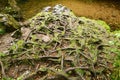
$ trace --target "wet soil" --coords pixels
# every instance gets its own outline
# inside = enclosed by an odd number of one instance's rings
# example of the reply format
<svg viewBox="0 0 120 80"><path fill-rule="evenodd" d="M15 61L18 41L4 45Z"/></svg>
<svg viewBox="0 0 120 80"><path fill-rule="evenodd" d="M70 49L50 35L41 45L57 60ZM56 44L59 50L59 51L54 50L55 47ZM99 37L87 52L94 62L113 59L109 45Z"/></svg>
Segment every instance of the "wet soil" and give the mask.
<svg viewBox="0 0 120 80"><path fill-rule="evenodd" d="M118 0L99 0L95 1L95 0L94 1L82 0L68 0L70 1L66 0L28 0L21 2L19 1L21 0L18 0L19 5L18 3L18 5L21 7L22 13L26 19L30 18L36 14L36 13L40 12L43 7L49 6L53 6L57 4L61 4L66 6L72 10L77 16L83 16L94 19L98 19L106 21L111 27L112 30L119 29L120 29L120 1Z"/></svg>

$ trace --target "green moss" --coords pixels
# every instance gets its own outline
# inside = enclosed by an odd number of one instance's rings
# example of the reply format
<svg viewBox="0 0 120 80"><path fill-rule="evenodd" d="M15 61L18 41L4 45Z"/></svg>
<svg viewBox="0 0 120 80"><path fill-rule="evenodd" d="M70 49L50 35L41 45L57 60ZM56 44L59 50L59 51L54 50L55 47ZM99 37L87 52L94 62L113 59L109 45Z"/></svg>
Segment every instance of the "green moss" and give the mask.
<svg viewBox="0 0 120 80"><path fill-rule="evenodd" d="M104 27L109 33L110 31L110 27L105 21L99 20L95 20L84 17L80 17L80 21L81 20L85 23L89 23L87 22L92 23L93 23L97 25L98 26Z"/></svg>
<svg viewBox="0 0 120 80"><path fill-rule="evenodd" d="M4 34L6 31L4 29L0 29L0 34Z"/></svg>
<svg viewBox="0 0 120 80"><path fill-rule="evenodd" d="M117 31L111 32L118 38L120 38L120 30L115 30Z"/></svg>
<svg viewBox="0 0 120 80"><path fill-rule="evenodd" d="M100 20L96 20L97 23L102 26L106 28L105 29L109 32L110 32L110 26L104 21Z"/></svg>

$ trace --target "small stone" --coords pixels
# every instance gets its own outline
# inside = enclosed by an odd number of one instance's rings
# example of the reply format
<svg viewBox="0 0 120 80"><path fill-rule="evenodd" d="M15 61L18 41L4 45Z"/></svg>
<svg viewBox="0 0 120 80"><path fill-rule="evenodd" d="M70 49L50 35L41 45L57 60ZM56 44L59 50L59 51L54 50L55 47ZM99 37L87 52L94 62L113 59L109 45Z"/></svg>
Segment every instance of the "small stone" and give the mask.
<svg viewBox="0 0 120 80"><path fill-rule="evenodd" d="M46 35L45 34L42 38L43 41L45 42L49 42L50 41L50 37Z"/></svg>

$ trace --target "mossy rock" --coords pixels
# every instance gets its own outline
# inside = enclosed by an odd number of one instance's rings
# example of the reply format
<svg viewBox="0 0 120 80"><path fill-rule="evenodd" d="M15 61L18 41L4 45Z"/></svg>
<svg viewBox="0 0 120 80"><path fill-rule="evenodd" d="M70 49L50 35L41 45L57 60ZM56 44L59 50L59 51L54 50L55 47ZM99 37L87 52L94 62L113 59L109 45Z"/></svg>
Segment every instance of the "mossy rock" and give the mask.
<svg viewBox="0 0 120 80"><path fill-rule="evenodd" d="M0 14L0 24L1 32L5 32L7 29L7 31L11 31L17 29L21 27L19 23L19 22L16 21L11 15L7 14Z"/></svg>

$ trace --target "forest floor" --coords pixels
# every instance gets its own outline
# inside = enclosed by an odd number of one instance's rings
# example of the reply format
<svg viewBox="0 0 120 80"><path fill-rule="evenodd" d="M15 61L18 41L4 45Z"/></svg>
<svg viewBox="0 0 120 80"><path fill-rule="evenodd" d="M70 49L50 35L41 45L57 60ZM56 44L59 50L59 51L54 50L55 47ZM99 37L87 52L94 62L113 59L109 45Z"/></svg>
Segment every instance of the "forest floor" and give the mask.
<svg viewBox="0 0 120 80"><path fill-rule="evenodd" d="M26 20L32 17L37 14L37 13L41 11L42 8L51 5L49 6L53 6L57 4L61 4L66 6L72 10L75 14L75 15L80 16L84 16L93 19L98 19L106 21L111 27L112 30L118 29L119 28L120 30L120 10L119 3L115 2L107 1L109 2L104 1L94 2L82 2L79 0L69 0L69 3L68 0L60 0L54 1L54 0L50 2L45 1L41 0L39 3L40 0L26 0L26 3L25 1L21 3L17 4L20 6L22 13L24 16ZM41 57L41 59L45 59L47 61L43 62L36 61L36 59L30 57L26 53L25 57L27 55L29 57L28 62L26 59L24 61L24 56L22 55L23 57L23 63L22 62L22 60L20 60L18 59L19 62L17 64L17 57L15 63L14 58L11 62L12 66L11 64L9 68L8 67L9 72L8 70L7 75L11 75L9 76L16 78L20 75L23 76L29 72L26 71L31 70L31 72L36 70L37 71L33 73L36 74L38 74L37 73L43 77L44 73L45 75L47 71L44 71L45 68L42 68L42 70L37 72L41 64L46 66L46 65L51 67L56 66L51 62L52 60L51 58L55 58L60 59L57 57L48 57L51 61L47 60L45 56ZM4 36L0 35L0 52L6 52L9 47L11 46L11 41L12 43L13 39L11 36L12 33L6 33ZM28 35L29 32L29 30L27 31L25 29L23 33L25 33ZM31 63L27 63L31 66L29 68L27 64L24 63L29 62ZM34 61L29 61L29 60L33 60ZM34 76L34 77L38 77L39 78L38 76ZM54 59L53 60L53 62L55 62ZM30 76L31 79L31 75L28 76L28 77ZM22 65L20 64L24 64L25 65ZM32 64L35 63L35 65ZM66 61L68 61L67 59ZM14 66L13 64L14 62ZM110 63L109 65L111 65ZM58 67L58 64L57 65ZM67 66L68 68L68 65ZM52 70L51 71L52 73ZM33 77L33 74L32 75Z"/></svg>

